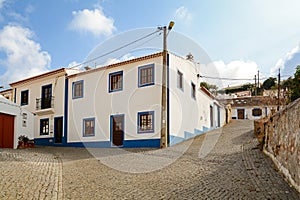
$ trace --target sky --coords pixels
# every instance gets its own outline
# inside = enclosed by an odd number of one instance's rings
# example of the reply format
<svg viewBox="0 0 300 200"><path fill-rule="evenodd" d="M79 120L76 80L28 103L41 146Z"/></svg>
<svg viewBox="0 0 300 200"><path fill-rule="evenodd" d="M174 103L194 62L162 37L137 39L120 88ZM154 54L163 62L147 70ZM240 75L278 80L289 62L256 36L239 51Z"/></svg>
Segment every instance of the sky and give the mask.
<svg viewBox="0 0 300 200"><path fill-rule="evenodd" d="M160 26L165 26L172 20L176 23L168 37L176 33L180 33L196 43L210 59L195 61L201 64L200 69L208 69L214 66L218 72L218 77L238 79L253 79L259 69L261 78L266 78L270 76L276 76L280 67L283 79L293 75L295 68L300 62L300 0L252 0L248 1L232 0L213 0L209 1L199 0L166 0L162 1L154 0L150 1L142 0L91 0L87 1L81 0L0 0L0 84L8 88L8 83L58 68L74 66L85 61L96 47L128 31L145 28L154 31ZM252 81L240 80L223 81L219 87L231 86ZM123 52L123 59L129 59L135 57L129 52ZM121 58L112 56L106 63L120 61ZM129 42L139 35L134 35L126 38ZM167 45L179 42L170 39ZM205 79L209 82L215 83L213 79ZM119 48L115 42L114 47Z"/></svg>

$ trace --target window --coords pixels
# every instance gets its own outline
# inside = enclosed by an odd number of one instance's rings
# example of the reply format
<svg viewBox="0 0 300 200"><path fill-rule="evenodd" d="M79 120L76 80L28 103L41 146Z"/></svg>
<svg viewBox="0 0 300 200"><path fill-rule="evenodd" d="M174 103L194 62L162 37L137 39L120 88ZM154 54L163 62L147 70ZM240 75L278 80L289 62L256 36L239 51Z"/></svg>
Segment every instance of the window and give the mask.
<svg viewBox="0 0 300 200"><path fill-rule="evenodd" d="M196 87L194 83L192 81L191 86L191 94L192 98L196 99Z"/></svg>
<svg viewBox="0 0 300 200"><path fill-rule="evenodd" d="M95 119L93 118L89 118L87 119L83 119L83 135L84 137L93 136L95 135Z"/></svg>
<svg viewBox="0 0 300 200"><path fill-rule="evenodd" d="M155 84L154 83L154 64L149 64L151 65L147 65L145 66L139 67L138 71L139 75L138 82L139 80L138 86L141 87L151 85Z"/></svg>
<svg viewBox="0 0 300 200"><path fill-rule="evenodd" d="M252 110L252 116L261 116L262 114L262 110L259 108L255 108L253 109Z"/></svg>
<svg viewBox="0 0 300 200"><path fill-rule="evenodd" d="M150 111L148 112L139 112L138 115L138 133L153 133L154 131L154 111Z"/></svg>
<svg viewBox="0 0 300 200"><path fill-rule="evenodd" d="M183 76L182 71L181 73L178 69L177 74L177 87L182 90L183 90Z"/></svg>
<svg viewBox="0 0 300 200"><path fill-rule="evenodd" d="M21 106L26 105L28 105L29 91L27 90L23 91L21 91Z"/></svg>
<svg viewBox="0 0 300 200"><path fill-rule="evenodd" d="M120 72L116 72L109 74L109 92L113 92L122 90L123 88L123 71L118 71Z"/></svg>
<svg viewBox="0 0 300 200"><path fill-rule="evenodd" d="M40 135L48 135L49 133L49 119L40 119Z"/></svg>
<svg viewBox="0 0 300 200"><path fill-rule="evenodd" d="M83 80L80 81L74 82L73 83L73 89L72 87L73 91L73 96L72 94L73 99L82 98L83 96Z"/></svg>

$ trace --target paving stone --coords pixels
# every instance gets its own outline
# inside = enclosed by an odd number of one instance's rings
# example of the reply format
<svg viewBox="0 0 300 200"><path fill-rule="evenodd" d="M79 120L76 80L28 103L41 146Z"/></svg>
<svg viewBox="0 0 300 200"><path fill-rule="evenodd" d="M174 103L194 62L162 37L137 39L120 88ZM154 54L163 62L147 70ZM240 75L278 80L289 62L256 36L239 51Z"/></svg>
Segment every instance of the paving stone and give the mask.
<svg viewBox="0 0 300 200"><path fill-rule="evenodd" d="M146 149L129 149L122 151L115 149L95 149L52 147L40 147L32 149L14 150L0 149L0 199L138 199L250 199L300 199L300 195L284 181L283 175L279 174L271 160L257 148L258 143L253 134L253 121L235 121L221 129L212 131L164 150ZM129 171L120 171L103 162L99 157L112 162L116 165L127 167L139 163L144 166L136 166L146 170L148 166L155 167L164 162L171 160L169 164L156 170L140 173L136 173L134 165ZM214 135L210 138L209 149L204 149L203 143L210 134ZM218 138L215 142L211 138ZM158 163L150 163L154 160Z"/></svg>

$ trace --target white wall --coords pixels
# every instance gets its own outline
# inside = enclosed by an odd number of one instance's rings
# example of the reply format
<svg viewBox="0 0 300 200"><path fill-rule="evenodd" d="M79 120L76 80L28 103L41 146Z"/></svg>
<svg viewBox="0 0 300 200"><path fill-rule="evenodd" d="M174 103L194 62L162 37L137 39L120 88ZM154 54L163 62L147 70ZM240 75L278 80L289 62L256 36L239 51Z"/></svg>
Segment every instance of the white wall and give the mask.
<svg viewBox="0 0 300 200"><path fill-rule="evenodd" d="M238 119L238 114L237 110L239 109L243 109L245 110L244 115L244 119L254 120L259 119L262 117L265 117L271 113L271 109L276 109L276 106L246 106L242 107L232 107L232 118L234 118ZM262 109L262 115L260 116L254 116L252 115L252 111L254 108L258 108Z"/></svg>
<svg viewBox="0 0 300 200"><path fill-rule="evenodd" d="M30 139L34 139L34 115L30 112L21 107L6 99L2 96L0 94L0 112L6 114L12 115L15 116L14 125L14 148L17 148L18 142L18 137L21 135L25 135ZM24 117L23 119L23 114L26 114L26 120Z"/></svg>
<svg viewBox="0 0 300 200"><path fill-rule="evenodd" d="M198 129L200 131L204 131L210 128L215 128L217 123L217 109L216 105L220 106L220 111L221 127L225 122L225 110L216 101L206 94L200 89L200 82L202 82L201 78L196 75L199 74L199 69L197 65L193 62L187 60L183 58L170 54L169 60L170 62L169 86L170 88L170 133L171 137L186 138L185 132L191 133L195 135L195 129ZM178 88L177 79L177 73L178 69L183 75L183 90ZM192 98L191 93L191 81L196 85L196 99ZM210 110L210 106L214 108L213 115L214 119L213 120L215 126L211 127ZM171 144L173 143L171 140Z"/></svg>
<svg viewBox="0 0 300 200"><path fill-rule="evenodd" d="M147 139L160 139L160 124L161 84L161 70L162 56L158 57L136 62L130 63L115 67L97 69L93 71L77 75L69 78L68 109L68 142L110 141L110 115L124 114L125 131L124 140ZM137 113L142 111L155 111L154 127L155 133L137 134ZM143 87L138 87L138 67L154 63L155 67L155 85ZM109 74L115 72L123 70L123 90L109 93ZM96 125L95 128L95 136L87 137L83 137L83 118L95 118ZM72 99L72 82L83 80L84 90L83 98Z"/></svg>
<svg viewBox="0 0 300 200"><path fill-rule="evenodd" d="M49 76L43 78L35 79L26 83L18 85L16 88L16 104L19 105L21 104L21 91L29 90L29 104L21 107L35 113L37 112L36 105L36 100L41 98L42 87L46 85L52 84L52 96L54 96L54 113L50 114L36 115L34 121L34 138L46 138L54 136L54 118L57 117L64 116L64 110L65 78L64 72L62 73ZM40 135L40 119L44 119L49 118L50 131L49 135Z"/></svg>

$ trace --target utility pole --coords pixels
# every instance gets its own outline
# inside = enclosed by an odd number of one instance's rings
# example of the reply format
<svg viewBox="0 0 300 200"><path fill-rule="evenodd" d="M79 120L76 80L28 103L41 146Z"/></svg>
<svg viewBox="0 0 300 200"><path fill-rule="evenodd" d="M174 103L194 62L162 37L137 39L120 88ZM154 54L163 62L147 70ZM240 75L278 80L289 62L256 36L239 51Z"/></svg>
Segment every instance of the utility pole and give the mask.
<svg viewBox="0 0 300 200"><path fill-rule="evenodd" d="M160 30L163 30L163 57L162 76L162 87L161 116L161 130L160 134L161 136L160 143L160 147L163 148L167 147L168 145L169 130L168 129L168 104L167 85L167 78L168 80L167 73L167 54L168 56L167 47L167 30L170 31L174 25L174 23L175 22L171 21L168 28L168 30L166 26L162 27L159 27Z"/></svg>
<svg viewBox="0 0 300 200"><path fill-rule="evenodd" d="M277 111L279 111L280 107L280 69L279 67L278 80L278 102Z"/></svg>
<svg viewBox="0 0 300 200"><path fill-rule="evenodd" d="M255 91L253 92L255 92L255 96L257 96L257 87L256 76L256 74L254 78L255 80L255 89L254 87Z"/></svg>
<svg viewBox="0 0 300 200"><path fill-rule="evenodd" d="M259 76L259 69L258 72L258 76L257 74L258 80L258 93L260 93L260 89Z"/></svg>
<svg viewBox="0 0 300 200"><path fill-rule="evenodd" d="M260 87L259 80L259 69L258 71L258 76L257 74L258 78L258 87Z"/></svg>

